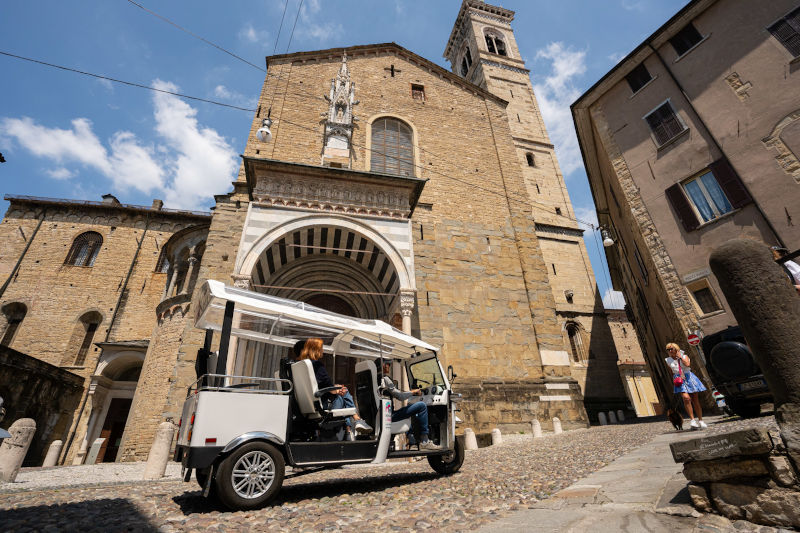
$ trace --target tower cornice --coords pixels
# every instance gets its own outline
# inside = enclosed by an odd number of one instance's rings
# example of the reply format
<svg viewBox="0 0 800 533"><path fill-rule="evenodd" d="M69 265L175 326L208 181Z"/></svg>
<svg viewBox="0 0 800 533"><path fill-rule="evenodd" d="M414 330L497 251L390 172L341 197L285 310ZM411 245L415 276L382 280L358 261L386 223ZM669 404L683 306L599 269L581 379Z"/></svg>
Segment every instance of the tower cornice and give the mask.
<svg viewBox="0 0 800 533"><path fill-rule="evenodd" d="M491 17L499 22L504 22L508 24L514 19L515 12L498 6L494 6L486 3L481 0L464 0L459 11L444 52L443 57L448 58L457 41L459 30L468 14L471 9Z"/></svg>

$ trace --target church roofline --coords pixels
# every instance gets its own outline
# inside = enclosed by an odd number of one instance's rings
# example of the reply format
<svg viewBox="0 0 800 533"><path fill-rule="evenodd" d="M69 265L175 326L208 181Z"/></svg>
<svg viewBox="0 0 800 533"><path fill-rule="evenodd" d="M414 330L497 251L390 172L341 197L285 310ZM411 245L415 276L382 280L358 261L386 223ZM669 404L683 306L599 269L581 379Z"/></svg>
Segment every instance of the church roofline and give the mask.
<svg viewBox="0 0 800 533"><path fill-rule="evenodd" d="M453 73L431 61L393 42L326 49L322 50L297 52L267 56L266 63L268 71L270 63L276 63L284 60L301 61L310 61L322 59L341 59L343 53L347 53L348 59L383 51L393 51L399 56L419 65L473 93L494 101L504 106L508 106L508 101L501 98Z"/></svg>
<svg viewBox="0 0 800 533"><path fill-rule="evenodd" d="M151 212L159 215L210 219L212 213L203 211L195 211L164 208L156 209L152 207L129 204L101 202L97 201L66 199L8 194L4 196L4 200L14 203L30 204L35 205L48 205L70 207L81 207L110 209L141 213L144 212Z"/></svg>
<svg viewBox="0 0 800 533"><path fill-rule="evenodd" d="M253 198L252 194L255 184L252 165L257 164L266 165L275 169L287 172L302 173L308 174L313 173L327 175L336 178L350 179L359 178L364 180L389 182L394 185L400 185L412 189L409 201L409 218L413 214L424 187L429 180L428 178L411 177L341 168L314 165L241 155L244 165L249 197L252 202Z"/></svg>
<svg viewBox="0 0 800 533"><path fill-rule="evenodd" d="M443 57L448 58L457 36L457 31L466 15L469 8L473 8L499 17L510 23L514 18L515 12L498 6L494 6L486 3L481 0L464 0L459 11L444 52Z"/></svg>

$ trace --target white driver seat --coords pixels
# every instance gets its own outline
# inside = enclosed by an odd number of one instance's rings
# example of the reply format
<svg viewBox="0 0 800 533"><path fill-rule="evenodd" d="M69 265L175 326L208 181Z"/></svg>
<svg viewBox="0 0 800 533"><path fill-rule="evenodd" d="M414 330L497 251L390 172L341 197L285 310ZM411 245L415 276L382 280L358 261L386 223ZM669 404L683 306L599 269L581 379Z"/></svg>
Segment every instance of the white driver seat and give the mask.
<svg viewBox="0 0 800 533"><path fill-rule="evenodd" d="M356 415L356 408L333 409L329 410L324 409L322 405L321 397L324 392L320 393L311 360L306 359L292 363L291 368L292 380L294 384L294 391L297 402L301 412L305 417L311 420L317 420L323 418L324 414L332 418L341 418Z"/></svg>

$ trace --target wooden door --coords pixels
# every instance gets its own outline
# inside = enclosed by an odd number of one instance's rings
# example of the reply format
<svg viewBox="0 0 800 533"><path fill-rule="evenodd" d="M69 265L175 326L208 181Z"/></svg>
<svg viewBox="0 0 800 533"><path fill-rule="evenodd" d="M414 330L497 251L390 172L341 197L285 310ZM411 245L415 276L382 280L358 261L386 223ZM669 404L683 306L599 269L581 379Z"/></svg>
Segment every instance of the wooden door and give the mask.
<svg viewBox="0 0 800 533"><path fill-rule="evenodd" d="M97 463L104 462L114 462L116 458L130 408L132 403L132 399L126 398L113 398L110 403L100 436L106 439L101 448L97 458Z"/></svg>

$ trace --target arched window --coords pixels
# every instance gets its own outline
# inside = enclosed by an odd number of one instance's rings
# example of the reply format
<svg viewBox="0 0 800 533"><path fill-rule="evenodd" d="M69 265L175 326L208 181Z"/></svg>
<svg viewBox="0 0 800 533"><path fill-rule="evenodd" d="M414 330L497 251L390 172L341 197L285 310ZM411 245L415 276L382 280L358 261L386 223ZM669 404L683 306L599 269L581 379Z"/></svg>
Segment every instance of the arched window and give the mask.
<svg viewBox="0 0 800 533"><path fill-rule="evenodd" d="M487 46L487 50L491 53L494 53L503 56L507 56L506 46L503 37L498 34L491 32L493 33L486 33L485 38Z"/></svg>
<svg viewBox="0 0 800 533"><path fill-rule="evenodd" d="M158 261L154 272L159 273L167 273L170 267L170 263L168 255L164 246L163 248Z"/></svg>
<svg viewBox="0 0 800 533"><path fill-rule="evenodd" d="M461 75L466 76L472 63L472 59L471 54L469 47L466 47L463 55L461 65Z"/></svg>
<svg viewBox="0 0 800 533"><path fill-rule="evenodd" d="M375 120L372 125L371 144L371 170L373 171L404 176L414 176L413 135L411 128L403 122L393 118L385 117Z"/></svg>
<svg viewBox="0 0 800 533"><path fill-rule="evenodd" d="M531 153L526 153L526 158L528 166L533 167L535 167L535 159L533 154Z"/></svg>
<svg viewBox="0 0 800 533"><path fill-rule="evenodd" d="M5 346L10 346L19 327L27 312L27 308L24 304L17 302L7 304L3 307L2 312L6 320L6 326L2 338L0 341L0 345Z"/></svg>
<svg viewBox="0 0 800 533"><path fill-rule="evenodd" d="M66 265L82 266L91 267L94 263L97 256L100 250L103 240L102 236L96 232L87 232L76 237L68 254L65 260Z"/></svg>
<svg viewBox="0 0 800 533"><path fill-rule="evenodd" d="M94 339L95 334L102 320L102 315L95 311L90 311L81 316L75 329L71 340L68 347L68 351L64 358L65 364L69 364L69 362L74 356L74 366L83 366ZM78 352L75 353L76 347Z"/></svg>
<svg viewBox="0 0 800 533"><path fill-rule="evenodd" d="M569 323L566 327L567 334L569 339L570 349L572 354L573 362L582 363L586 361L586 354L580 329L575 323Z"/></svg>

